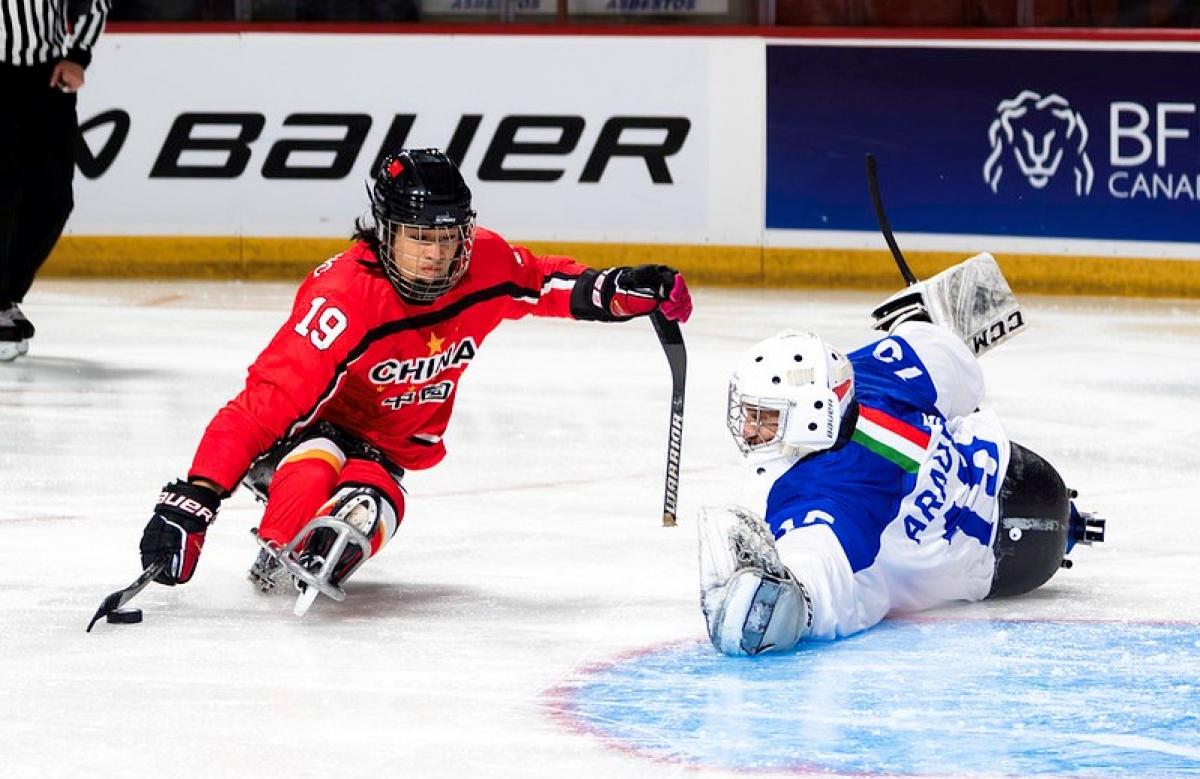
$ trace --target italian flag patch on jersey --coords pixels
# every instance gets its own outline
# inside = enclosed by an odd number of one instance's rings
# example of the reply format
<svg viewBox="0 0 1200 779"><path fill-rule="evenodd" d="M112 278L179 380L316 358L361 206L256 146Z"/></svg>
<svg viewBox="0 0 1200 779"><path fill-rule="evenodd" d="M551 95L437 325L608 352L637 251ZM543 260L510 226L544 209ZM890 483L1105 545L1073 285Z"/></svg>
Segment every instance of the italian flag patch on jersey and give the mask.
<svg viewBox="0 0 1200 779"><path fill-rule="evenodd" d="M876 409L860 405L859 417L852 440L910 473L918 471L930 441L929 433Z"/></svg>

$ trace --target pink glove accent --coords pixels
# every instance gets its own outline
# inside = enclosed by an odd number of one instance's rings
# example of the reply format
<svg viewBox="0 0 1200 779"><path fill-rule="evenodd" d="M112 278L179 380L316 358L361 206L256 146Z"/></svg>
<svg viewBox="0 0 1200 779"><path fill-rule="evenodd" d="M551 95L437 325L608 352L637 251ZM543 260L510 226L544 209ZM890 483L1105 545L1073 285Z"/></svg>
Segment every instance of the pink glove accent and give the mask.
<svg viewBox="0 0 1200 779"><path fill-rule="evenodd" d="M693 310L693 306L687 285L681 273L676 273L674 283L667 300L661 302L658 308L667 319L684 323L688 321Z"/></svg>

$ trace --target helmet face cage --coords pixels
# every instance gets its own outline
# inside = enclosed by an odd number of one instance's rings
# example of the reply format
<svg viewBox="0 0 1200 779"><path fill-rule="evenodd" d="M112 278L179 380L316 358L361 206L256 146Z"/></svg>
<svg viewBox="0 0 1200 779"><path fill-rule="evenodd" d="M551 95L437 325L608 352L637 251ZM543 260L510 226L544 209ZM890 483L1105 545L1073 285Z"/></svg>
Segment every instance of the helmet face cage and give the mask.
<svg viewBox="0 0 1200 779"><path fill-rule="evenodd" d="M405 300L428 304L452 289L467 273L476 233L475 213L471 208L472 195L454 162L438 149L404 149L384 158L369 190L378 248L378 257L389 282Z"/></svg>
<svg viewBox="0 0 1200 779"><path fill-rule="evenodd" d="M742 455L781 450L784 432L787 428L788 412L794 404L786 399L744 395L739 391L736 380L730 384L728 395L727 426ZM766 441L762 437L762 430L769 430L774 434ZM757 440L746 437L749 430L755 431Z"/></svg>
<svg viewBox="0 0 1200 779"><path fill-rule="evenodd" d="M383 218L376 215L376 233L379 243L379 257L386 275L395 289L405 298L416 302L427 303L433 301L453 288L467 272L474 243L476 225L473 215L465 223L430 226L404 223Z"/></svg>

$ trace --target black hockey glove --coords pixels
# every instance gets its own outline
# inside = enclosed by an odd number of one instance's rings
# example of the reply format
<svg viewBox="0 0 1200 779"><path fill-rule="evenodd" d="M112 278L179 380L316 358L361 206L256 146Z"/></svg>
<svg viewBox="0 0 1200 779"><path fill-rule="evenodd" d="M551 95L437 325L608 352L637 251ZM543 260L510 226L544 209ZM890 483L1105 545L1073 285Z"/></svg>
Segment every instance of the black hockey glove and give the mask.
<svg viewBox="0 0 1200 779"><path fill-rule="evenodd" d="M622 321L649 314L658 309L667 319L686 322L692 311L692 304L688 287L681 273L665 265L641 265L634 267L616 267L599 271L591 270L581 276L572 293L571 308L576 319L607 321Z"/></svg>
<svg viewBox="0 0 1200 779"><path fill-rule="evenodd" d="M170 561L154 581L170 586L185 583L192 578L203 546L207 527L215 519L220 503L220 495L206 487L179 480L165 486L159 496L154 515L145 527L140 545L142 565L146 567L164 558Z"/></svg>

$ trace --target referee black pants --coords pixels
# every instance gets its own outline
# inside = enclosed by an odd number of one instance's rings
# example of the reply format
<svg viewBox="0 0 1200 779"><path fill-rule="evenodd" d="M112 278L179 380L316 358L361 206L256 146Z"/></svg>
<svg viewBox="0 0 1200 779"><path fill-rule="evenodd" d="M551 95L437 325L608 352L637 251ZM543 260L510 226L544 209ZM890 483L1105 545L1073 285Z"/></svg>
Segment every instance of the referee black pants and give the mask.
<svg viewBox="0 0 1200 779"><path fill-rule="evenodd" d="M75 94L67 94L49 85L53 65L19 66L0 63L0 95L4 105L0 111L0 309L23 300L39 270L60 236L73 206L73 180L78 129Z"/></svg>

